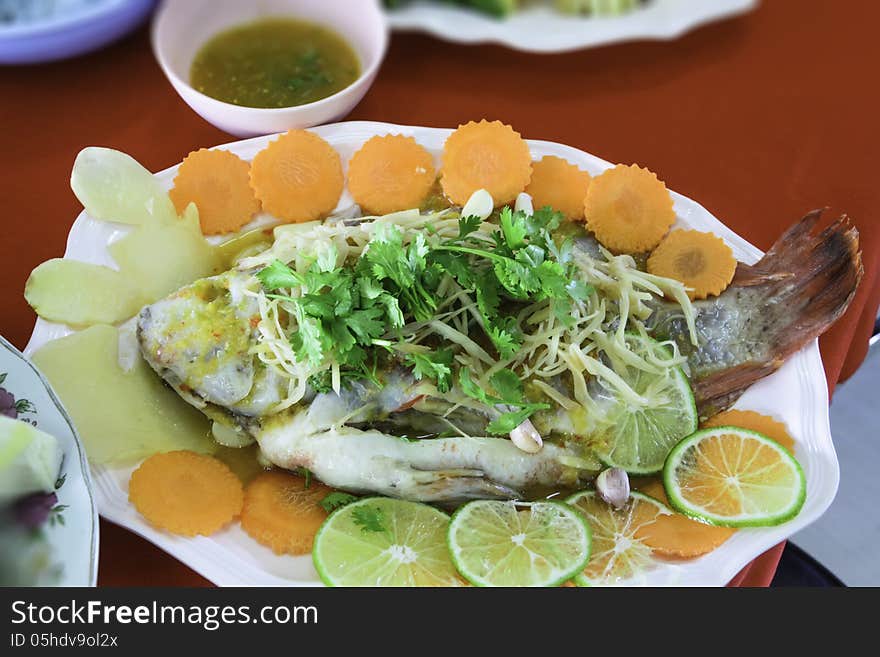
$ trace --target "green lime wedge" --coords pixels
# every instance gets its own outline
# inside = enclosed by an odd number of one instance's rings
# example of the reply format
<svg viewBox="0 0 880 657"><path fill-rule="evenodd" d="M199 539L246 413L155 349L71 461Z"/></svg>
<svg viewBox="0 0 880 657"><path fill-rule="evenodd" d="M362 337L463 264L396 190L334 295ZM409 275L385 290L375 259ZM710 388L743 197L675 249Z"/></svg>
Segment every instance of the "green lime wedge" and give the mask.
<svg viewBox="0 0 880 657"><path fill-rule="evenodd" d="M699 425L695 401L688 379L680 367L667 367L661 372L647 372L628 364L616 366L615 370L634 392L645 400L644 404L634 406L628 401L619 399L609 413L610 424L596 436L597 443L596 454L609 466L620 467L632 474L648 474L660 471L670 450L683 438L694 432ZM627 335L627 342L631 350L640 355L668 359L670 355L666 347L651 339L634 335Z"/></svg>
<svg viewBox="0 0 880 657"><path fill-rule="evenodd" d="M785 447L760 433L730 426L723 426L699 431L681 441L670 453L663 470L664 486L671 506L682 513L715 525L733 527L764 526L778 525L791 519L800 512L806 498L806 481L800 465Z"/></svg>
<svg viewBox="0 0 880 657"><path fill-rule="evenodd" d="M468 503L457 510L449 525L448 542L453 561L461 574L475 586L558 586L583 569L590 555L591 536L589 527L582 516L572 508L562 503L548 501L525 503L481 500Z"/></svg>
<svg viewBox="0 0 880 657"><path fill-rule="evenodd" d="M313 550L313 562L322 581L329 586L387 586L394 587L417 586L458 586L463 585L449 556L446 544L446 533L450 518L441 511L426 505L397 499L375 497L359 500L335 511L324 521L315 538Z"/></svg>
<svg viewBox="0 0 880 657"><path fill-rule="evenodd" d="M657 518L671 513L660 501L643 494L633 491L623 508L616 508L602 500L595 491L582 491L567 498L566 502L584 515L591 528L593 545L591 558L582 571L573 579L578 586L606 586L615 585L639 575L653 563L652 550L644 541L643 532L648 531Z"/></svg>

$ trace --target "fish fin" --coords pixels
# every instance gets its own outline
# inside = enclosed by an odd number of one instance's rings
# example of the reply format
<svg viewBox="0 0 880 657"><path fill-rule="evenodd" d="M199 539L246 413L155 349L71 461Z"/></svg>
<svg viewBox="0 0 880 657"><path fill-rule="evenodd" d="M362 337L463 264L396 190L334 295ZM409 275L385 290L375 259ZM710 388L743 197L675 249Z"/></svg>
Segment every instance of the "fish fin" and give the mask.
<svg viewBox="0 0 880 657"><path fill-rule="evenodd" d="M701 422L731 407L745 390L755 382L771 374L782 365L782 361L774 360L768 363L750 362L730 368L699 381L694 384L694 394L697 400L699 418Z"/></svg>
<svg viewBox="0 0 880 657"><path fill-rule="evenodd" d="M772 346L772 358L762 362L747 362L711 375L696 383L695 390L701 417L706 417L729 407L753 383L777 370L787 358L823 333L845 312L855 294L864 272L859 244L859 234L847 216L843 215L817 234L813 232L824 210L819 209L811 212L785 232L760 261L753 266L739 269L731 287L761 287L762 296L769 303L782 304L787 310L788 321L776 324L767 339Z"/></svg>
<svg viewBox="0 0 880 657"><path fill-rule="evenodd" d="M417 470L412 477L417 484L417 495L421 501L433 502L454 500L461 502L473 499L521 499L520 493L511 488L487 479L482 471L470 469L448 469L444 470Z"/></svg>

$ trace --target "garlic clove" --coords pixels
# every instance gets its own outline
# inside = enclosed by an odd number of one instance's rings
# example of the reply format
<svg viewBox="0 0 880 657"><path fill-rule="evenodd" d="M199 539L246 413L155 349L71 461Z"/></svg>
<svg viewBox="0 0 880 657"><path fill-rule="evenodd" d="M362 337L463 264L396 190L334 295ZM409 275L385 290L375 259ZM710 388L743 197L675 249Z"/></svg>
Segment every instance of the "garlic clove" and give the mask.
<svg viewBox="0 0 880 657"><path fill-rule="evenodd" d="M509 437L516 447L527 453L536 453L542 449L543 441L541 436L530 420L527 419L509 433Z"/></svg>
<svg viewBox="0 0 880 657"><path fill-rule="evenodd" d="M472 194L463 208L461 213L462 217L476 216L485 221L491 214L494 208L494 201L489 192L484 189L479 189Z"/></svg>
<svg viewBox="0 0 880 657"><path fill-rule="evenodd" d="M614 467L602 471L597 477L595 481L596 490L600 497L607 503L619 509L623 507L627 502L630 496L630 485L628 475L622 468Z"/></svg>
<svg viewBox="0 0 880 657"><path fill-rule="evenodd" d="M534 211L532 198L527 192L520 192L516 199L514 208L517 213L521 211L530 216L534 214Z"/></svg>

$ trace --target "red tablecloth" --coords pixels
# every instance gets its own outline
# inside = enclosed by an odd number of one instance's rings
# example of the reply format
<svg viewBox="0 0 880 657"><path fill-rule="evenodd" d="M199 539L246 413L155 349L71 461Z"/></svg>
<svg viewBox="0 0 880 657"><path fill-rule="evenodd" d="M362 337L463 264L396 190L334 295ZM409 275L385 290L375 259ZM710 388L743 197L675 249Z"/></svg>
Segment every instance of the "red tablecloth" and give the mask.
<svg viewBox="0 0 880 657"><path fill-rule="evenodd" d="M415 34L396 34L376 83L349 118L445 127L480 118L499 118L515 126L525 137L560 141L616 162L637 162L659 173L671 188L698 200L724 222L760 248L767 248L783 229L813 207L831 206L829 215L850 214L861 232L866 276L849 312L819 341L831 390L863 360L880 297L880 227L875 219L880 197L874 164L880 149L880 87L876 82L876 64L880 59L880 5L866 1L842 3L772 0L749 15L699 29L673 42L641 42L557 55L531 55L495 46L463 47ZM104 145L124 150L155 171L177 163L191 150L233 140L203 121L181 101L163 77L150 52L146 29L99 53L66 62L34 67L0 68L0 117L4 132L0 201L3 209L0 268L0 332L19 347L24 347L35 319L22 297L23 284L34 265L63 252L69 226L81 208L69 190L69 172L76 153L86 145ZM207 581L134 534L102 521L100 585L205 585ZM731 583L758 587L770 583L782 550L781 544L756 560Z"/></svg>

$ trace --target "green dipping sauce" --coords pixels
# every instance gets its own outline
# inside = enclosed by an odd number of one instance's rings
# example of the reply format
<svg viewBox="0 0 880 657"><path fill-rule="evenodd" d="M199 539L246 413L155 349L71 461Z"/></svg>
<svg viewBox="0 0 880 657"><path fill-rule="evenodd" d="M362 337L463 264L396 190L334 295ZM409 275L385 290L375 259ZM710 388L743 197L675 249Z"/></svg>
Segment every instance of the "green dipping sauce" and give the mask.
<svg viewBox="0 0 880 657"><path fill-rule="evenodd" d="M270 18L232 28L213 37L199 50L193 62L190 73L192 86L202 93L222 101L243 106L261 108L280 108L300 105L326 98L352 84L361 75L358 57L349 44L333 30L306 21L278 18Z"/></svg>

